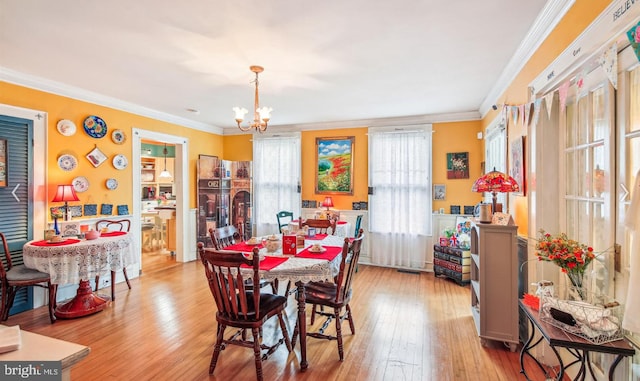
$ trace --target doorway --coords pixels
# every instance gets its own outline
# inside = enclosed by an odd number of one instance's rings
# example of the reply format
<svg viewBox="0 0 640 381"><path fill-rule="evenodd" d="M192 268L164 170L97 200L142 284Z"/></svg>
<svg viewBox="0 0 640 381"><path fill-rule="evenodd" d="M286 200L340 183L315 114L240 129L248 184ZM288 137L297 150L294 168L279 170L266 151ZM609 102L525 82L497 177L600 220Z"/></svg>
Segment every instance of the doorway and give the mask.
<svg viewBox="0 0 640 381"><path fill-rule="evenodd" d="M140 253L140 272L155 271L159 269L195 259L195 250L190 249L191 244L196 245L187 238L191 235L186 232L191 230L188 220L189 204L187 184L189 175L188 166L188 140L183 137L133 128L132 133L133 137L132 150L133 163L132 167L133 185L133 216L132 231L139 232L136 237L137 247L141 248ZM172 238L171 247L176 250L167 250L173 254L163 255L160 262L147 261L150 257L143 256L146 234L143 230L143 211L150 209L143 204L142 197L146 186L147 195L150 186L143 181L142 175L144 167L143 160L147 155L147 151L142 152L143 142L147 145L150 141L158 145L170 147L174 153L173 167L169 168L170 160L167 160L168 168L172 176L170 204L163 205L169 208L171 222L167 221L158 225L171 229L175 233L171 238L166 235L167 230L157 231L157 239L162 239L165 245L169 244L168 240ZM154 199L160 189L160 184L156 183L154 191ZM164 157L158 161L164 169ZM158 209L157 203L154 209ZM163 189L168 185L164 184Z"/></svg>

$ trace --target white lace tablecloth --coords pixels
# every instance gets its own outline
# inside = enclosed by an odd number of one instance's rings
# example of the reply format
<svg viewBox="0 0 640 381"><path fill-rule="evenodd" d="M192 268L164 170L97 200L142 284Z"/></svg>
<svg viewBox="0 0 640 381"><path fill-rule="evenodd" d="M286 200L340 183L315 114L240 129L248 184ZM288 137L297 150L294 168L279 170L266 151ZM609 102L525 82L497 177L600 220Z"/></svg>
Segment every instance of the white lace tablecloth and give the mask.
<svg viewBox="0 0 640 381"><path fill-rule="evenodd" d="M55 246L38 246L32 245L32 241L26 243L23 248L23 259L26 267L50 274L52 284L76 284L83 280L93 279L97 275L102 275L110 271L117 271L138 261L135 255L133 238L130 233L121 236L103 237L93 240L83 240L74 244Z"/></svg>
<svg viewBox="0 0 640 381"><path fill-rule="evenodd" d="M261 271L262 278L271 281L277 279L280 281L290 281L294 283L300 281L304 283L315 281L321 281L331 279L338 274L342 256L339 253L331 262L323 259L301 258L293 256L287 256L288 260L268 271ZM321 240L305 240L305 247L309 247L316 243L326 246L333 246L342 247L344 244L344 237L334 236L330 235ZM260 251L260 255L264 254L270 256L283 256L281 248L274 252L268 252L264 247ZM249 274L252 270L247 269ZM304 249L300 248L298 252ZM283 237L279 236L280 240Z"/></svg>

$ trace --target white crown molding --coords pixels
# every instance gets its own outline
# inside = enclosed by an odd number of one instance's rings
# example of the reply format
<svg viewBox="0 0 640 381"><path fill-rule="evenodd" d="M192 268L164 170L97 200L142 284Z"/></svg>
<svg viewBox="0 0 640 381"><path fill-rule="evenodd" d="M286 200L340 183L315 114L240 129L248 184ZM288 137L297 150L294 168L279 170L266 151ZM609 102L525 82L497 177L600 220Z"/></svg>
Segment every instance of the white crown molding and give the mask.
<svg viewBox="0 0 640 381"><path fill-rule="evenodd" d="M503 94L527 62L553 30L575 2L575 0L548 0L543 9L534 22L529 31L503 71L501 75L481 104L479 111L483 118L484 118L493 105L497 103L498 98Z"/></svg>
<svg viewBox="0 0 640 381"><path fill-rule="evenodd" d="M0 81L3 81L30 88L104 106L171 123L210 133L223 134L223 129L219 127L195 121L134 104L86 90L35 76L29 75L5 68L0 66Z"/></svg>
<svg viewBox="0 0 640 381"><path fill-rule="evenodd" d="M469 112L448 113L399 117L368 119L314 123L283 125L270 125L268 131L275 133L323 130L354 128L365 127L363 128L373 127L404 126L451 122L480 120L480 113L476 111L467 111ZM224 128L224 135L238 135L247 133L240 130L236 127Z"/></svg>

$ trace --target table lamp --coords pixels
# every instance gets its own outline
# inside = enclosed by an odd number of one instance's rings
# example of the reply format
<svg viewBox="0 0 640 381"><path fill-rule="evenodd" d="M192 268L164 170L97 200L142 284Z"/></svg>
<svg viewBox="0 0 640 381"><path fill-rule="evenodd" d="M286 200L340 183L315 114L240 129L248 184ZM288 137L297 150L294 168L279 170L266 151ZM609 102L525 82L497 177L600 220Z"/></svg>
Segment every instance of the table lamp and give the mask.
<svg viewBox="0 0 640 381"><path fill-rule="evenodd" d="M68 221L68 201L80 201L72 185L58 185L56 193L52 202L64 202L65 211L64 216L65 221Z"/></svg>
<svg viewBox="0 0 640 381"><path fill-rule="evenodd" d="M331 197L329 196L327 196L322 203L321 206L326 207L326 210L329 211L329 208L333 207L334 205Z"/></svg>
<svg viewBox="0 0 640 381"><path fill-rule="evenodd" d="M508 175L498 171L494 167L494 170L485 174L475 181L472 187L472 191L477 192L491 192L493 197L492 200L492 213L495 213L497 206L497 193L519 192L519 186L514 178Z"/></svg>

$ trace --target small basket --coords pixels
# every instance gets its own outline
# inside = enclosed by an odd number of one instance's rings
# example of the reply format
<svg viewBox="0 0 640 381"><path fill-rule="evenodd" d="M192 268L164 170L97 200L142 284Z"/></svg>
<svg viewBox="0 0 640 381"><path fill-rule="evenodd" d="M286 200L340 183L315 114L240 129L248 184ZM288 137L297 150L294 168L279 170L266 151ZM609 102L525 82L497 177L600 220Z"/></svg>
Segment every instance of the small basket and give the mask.
<svg viewBox="0 0 640 381"><path fill-rule="evenodd" d="M622 317L622 308L617 302L604 295L596 295L587 292L583 300L568 300L546 295L541 296L541 305L540 314L541 320L574 335L578 336L594 344L602 344L619 340L623 338L623 334L620 328ZM572 324L567 324L565 319L558 320L558 315L569 318ZM562 312L552 311L552 309L558 310Z"/></svg>

